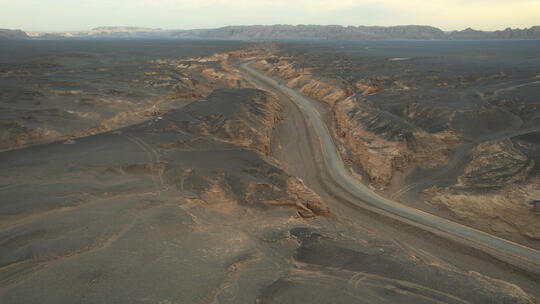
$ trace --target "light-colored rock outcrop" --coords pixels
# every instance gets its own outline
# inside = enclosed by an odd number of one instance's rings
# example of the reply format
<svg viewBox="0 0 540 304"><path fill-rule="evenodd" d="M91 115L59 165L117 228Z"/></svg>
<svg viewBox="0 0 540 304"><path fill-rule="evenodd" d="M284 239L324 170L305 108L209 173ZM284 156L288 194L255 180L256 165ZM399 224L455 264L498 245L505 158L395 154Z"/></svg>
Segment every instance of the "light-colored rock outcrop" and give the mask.
<svg viewBox="0 0 540 304"><path fill-rule="evenodd" d="M372 182L384 185L389 182L395 169L401 169L409 163L411 157L407 150L406 143L386 140L366 130L358 116L364 115L362 112L356 112L356 107L351 97L336 104L334 108L335 126L342 144L346 145L354 159L357 160Z"/></svg>
<svg viewBox="0 0 540 304"><path fill-rule="evenodd" d="M509 184L498 190L489 191L482 193L450 188L446 188L432 187L423 191L424 199L431 204L439 208L448 212L452 215L470 225L483 228L502 235L519 234L531 240L540 240L540 223L538 220L538 206L534 205L534 201L540 201L540 178L534 178L525 183L519 184Z"/></svg>
<svg viewBox="0 0 540 304"><path fill-rule="evenodd" d="M204 101L199 101L186 106L176 118L174 124L163 130L156 130L161 133L166 132L188 134L197 138L204 138L236 145L240 149L247 149L258 152L259 156L268 157L272 134L282 117L283 105L273 94L260 90L247 88L241 89L229 89L223 88L214 90ZM226 209L236 204L265 205L271 205L295 208L301 217L308 218L320 215L327 215L329 210L320 197L306 186L301 180L276 169L254 167L245 172L250 178L221 175L217 175L214 179L203 182L197 174L188 170L188 175L199 184L190 185L182 182L181 189L192 189L202 201L213 208ZM182 175L181 180L190 180ZM258 179L252 181L252 176Z"/></svg>
<svg viewBox="0 0 540 304"><path fill-rule="evenodd" d="M470 151L472 159L465 168L463 174L459 177L457 186L476 188L482 188L501 187L510 183L521 182L525 182L534 167L535 161L531 160L522 152L516 148L510 139L506 139L500 141L483 143L477 146Z"/></svg>
<svg viewBox="0 0 540 304"><path fill-rule="evenodd" d="M519 234L525 237L536 241L540 240L540 223L538 219L538 206L534 205L540 200L540 178L532 173L535 166L535 162L514 146L510 138L498 141L484 143L477 146L470 151L471 160L465 167L464 171L459 177L456 185L444 188L432 187L423 191L424 199L428 202L449 213L471 225L486 228L500 234Z"/></svg>

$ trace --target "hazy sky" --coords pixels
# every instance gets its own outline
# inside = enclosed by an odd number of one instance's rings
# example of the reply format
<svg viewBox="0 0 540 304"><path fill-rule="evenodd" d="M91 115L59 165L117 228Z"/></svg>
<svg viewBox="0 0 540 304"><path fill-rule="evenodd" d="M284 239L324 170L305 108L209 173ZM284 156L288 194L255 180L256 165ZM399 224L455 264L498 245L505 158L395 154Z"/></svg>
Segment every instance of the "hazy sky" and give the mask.
<svg viewBox="0 0 540 304"><path fill-rule="evenodd" d="M155 28L178 29L208 28L229 25L272 24L328 24L351 25L404 25L409 24L432 25L445 30L463 29L470 26L476 29L491 30L509 27L527 27L540 24L540 0L353 0L0 0L0 28L15 28L30 31L59 31L88 29L99 26L112 26L129 25Z"/></svg>

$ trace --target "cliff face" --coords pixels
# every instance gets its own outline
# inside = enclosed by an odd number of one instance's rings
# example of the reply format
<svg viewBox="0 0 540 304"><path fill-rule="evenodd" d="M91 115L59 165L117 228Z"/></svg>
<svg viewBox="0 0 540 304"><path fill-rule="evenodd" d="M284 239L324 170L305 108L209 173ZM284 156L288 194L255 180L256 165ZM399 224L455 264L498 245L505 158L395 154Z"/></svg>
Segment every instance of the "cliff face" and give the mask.
<svg viewBox="0 0 540 304"><path fill-rule="evenodd" d="M370 131L370 125L376 124L385 127L387 126L392 127L384 118L380 119L370 116L370 111L365 111L356 105L353 98L349 98L342 101L337 102L334 108L334 116L336 133L340 135L341 144L347 148L355 161L360 164L360 166L373 182L379 185L385 185L389 183L392 177L394 170L399 170L405 168L411 160L411 155L407 148L405 140L389 140Z"/></svg>
<svg viewBox="0 0 540 304"><path fill-rule="evenodd" d="M441 166L446 164L451 154L451 146L459 141L458 136L448 130L431 133L406 121L404 117L421 119L426 113L422 114L423 107L410 108L399 116L378 108L362 96L372 96L386 89L366 79L357 81L353 86L349 86L339 79L315 75L309 69L297 68L290 59L271 56L256 62L256 67L266 73L284 79L289 87L297 89L303 94L326 103L331 107L333 118L333 130L336 137L340 141L343 157L352 161L352 165L367 175L371 182L380 186L385 186L389 184L396 171L402 171L415 166L420 166L430 168Z"/></svg>
<svg viewBox="0 0 540 304"><path fill-rule="evenodd" d="M198 101L186 106L165 122L161 122L151 131L156 134L168 134L163 138L185 137L185 140L161 144L162 149L170 151L207 147L224 146L223 154L230 150L245 151L256 151L258 156L266 157L269 153L272 134L282 116L283 107L280 101L270 93L253 88L217 88L204 100ZM262 165L246 168L240 170L234 165L230 164L234 170L220 172L215 170L204 172L188 163L181 166L187 166L180 172L174 169L178 164L164 166L165 178L170 184L175 184L178 190L194 193L196 198L190 198L189 201L222 210L241 204L252 206L279 206L295 209L301 217L306 218L329 214L329 210L319 195L312 191L299 179L290 175L268 163L261 161ZM214 142L210 145L204 143L209 141Z"/></svg>
<svg viewBox="0 0 540 304"><path fill-rule="evenodd" d="M258 151L264 154L268 154L271 134L280 119L282 108L281 103L273 96L263 91L252 89L217 89L204 101L200 101L185 107L185 117L177 125L179 130L202 136L210 136L218 140L230 142L246 148ZM189 113L196 113L196 115L188 114Z"/></svg>
<svg viewBox="0 0 540 304"><path fill-rule="evenodd" d="M256 62L257 68L282 80L286 85L327 104L330 112L328 118L342 156L346 164L364 174L374 186L385 187L397 198L403 201L423 201L411 194L418 190L431 211L433 206L444 215L474 227L529 244L536 244L540 239L536 201L540 201L538 183L540 156L537 97L538 77L535 68L520 69L504 60L515 57L509 53L482 66L471 65L444 57L439 61L425 60L405 54L374 55L366 57L365 49L346 49L342 51L312 43L308 46L290 46L286 44L272 56L268 56ZM516 67L512 74L501 71L500 63ZM536 62L534 57L522 62Z"/></svg>
<svg viewBox="0 0 540 304"><path fill-rule="evenodd" d="M0 29L0 40L27 40L31 38L24 32L20 30L19 30Z"/></svg>

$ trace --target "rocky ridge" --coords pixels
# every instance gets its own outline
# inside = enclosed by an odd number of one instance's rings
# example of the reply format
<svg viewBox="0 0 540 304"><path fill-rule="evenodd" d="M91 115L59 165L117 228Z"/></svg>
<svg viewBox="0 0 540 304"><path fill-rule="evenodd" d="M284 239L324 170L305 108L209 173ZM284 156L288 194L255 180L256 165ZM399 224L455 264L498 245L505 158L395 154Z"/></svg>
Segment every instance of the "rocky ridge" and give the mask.
<svg viewBox="0 0 540 304"><path fill-rule="evenodd" d="M359 80L353 85L349 85L340 79L316 76L307 69L296 67L293 61L288 58L280 58L276 56L271 56L257 61L255 66L270 75L276 76L286 81L287 86L297 89L303 94L328 104L331 108L333 119L333 130L341 145L341 151L345 159L350 158L355 166L367 175L371 182L379 186L385 186L389 184L395 172L410 169L415 166L421 166L431 168L445 165L451 154L451 146L459 142L459 136L448 130L432 133L410 124L404 123L402 119L373 107L363 96L372 96L383 90L381 86L374 84L368 79ZM417 112L411 111L410 116Z"/></svg>
<svg viewBox="0 0 540 304"><path fill-rule="evenodd" d="M32 116L12 122L6 123L0 132L0 150L8 150L37 144L41 144L59 140L64 140L99 134L159 116L166 112L182 106L184 102L190 102L206 98L216 88L242 88L250 86L229 66L228 61L242 56L253 56L250 52L231 51L231 53L215 54L207 57L179 59L153 59L147 63L154 71L139 72L132 80L126 77L125 81L131 81L128 86L140 86L149 91L155 91L160 95L135 104L135 100L140 97L134 93L117 90L106 90L107 98L79 98L79 96L86 94L85 90L62 90L55 88L56 85L44 85L28 92L27 99L60 98L71 100L76 103L77 111L57 109L53 114L50 110L32 113L38 115L58 116L58 118L72 120L79 124L86 119L93 125L87 125L74 131L57 130L48 125L36 126L30 123L38 120ZM8 79L27 73L43 73L32 66L19 68L15 71L11 68L4 68L6 72L4 76ZM104 108L92 108L99 105L112 108L110 114L105 115L99 112ZM101 72L107 72L107 68L102 68Z"/></svg>
<svg viewBox="0 0 540 304"><path fill-rule="evenodd" d="M0 40L27 40L31 38L24 32L20 30L2 29L0 29Z"/></svg>
<svg viewBox="0 0 540 304"><path fill-rule="evenodd" d="M154 70L140 73L142 77L135 78L136 84L152 89L156 88L166 94L151 103L118 111L109 118L101 119L96 125L71 134L63 134L40 128L32 129L23 125L7 126L0 131L0 139L6 150L61 140L66 144L74 144L86 137L101 134L128 126L149 125L154 127L146 132L158 136L166 135L164 139L182 137L181 141L168 140L159 145L159 149L172 152L176 151L217 149L224 148L224 152L238 150L257 155L251 157L258 165L242 173L235 169L212 170L202 172L200 168L186 164L181 165L186 168L180 176L170 177L170 170L179 164L172 165L162 161L116 166L106 169L106 176L117 176L118 178L148 176L157 184L176 184L176 177L187 182L178 187L178 191L192 193L186 199L219 208L241 204L277 206L293 208L303 219L328 214L329 210L320 197L296 177L290 175L278 168L268 156L272 134L282 116L283 106L276 97L266 92L252 88L228 62L234 60L258 55L260 51L248 49L214 54L210 56L174 59L153 59L150 63ZM121 105L122 99L131 97L127 92L113 92L119 98L113 102ZM133 142L150 151L158 150L134 137ZM80 92L57 90L57 94L69 97ZM67 113L77 118L74 112L61 112L56 115L62 117ZM86 104L76 103L81 109L85 108ZM227 162L235 162L234 158ZM96 112L96 117L101 118Z"/></svg>
<svg viewBox="0 0 540 304"><path fill-rule="evenodd" d="M252 89L216 89L204 101L200 101L185 107L186 114L182 117L182 122L177 124L179 131L183 131L200 136L209 136L222 141L231 142L242 147L260 152L265 155L269 154L271 134L281 118L282 104L277 98L263 91Z"/></svg>
<svg viewBox="0 0 540 304"><path fill-rule="evenodd" d="M325 26L321 25L271 25L267 26L257 25L251 26L229 26L216 29L197 30L179 31L173 34L177 37L189 38L224 39L292 39L335 40L369 40L392 39L445 39L445 34L439 29L428 26L419 26L415 25L386 27L378 26L349 26L329 25Z"/></svg>
<svg viewBox="0 0 540 304"><path fill-rule="evenodd" d="M119 27L99 27L88 31L68 32L36 33L29 33L33 38L52 39L77 38L79 39L142 38L187 39L213 39L236 40L328 40L351 41L382 40L505 40L528 39L540 39L540 26L522 29L508 29L496 31L480 31L469 28L464 30L446 33L437 27L416 25L394 26L350 26L328 25L251 25L247 26L228 26L211 29L169 30L123 26Z"/></svg>
<svg viewBox="0 0 540 304"><path fill-rule="evenodd" d="M422 192L425 200L429 203L448 212L457 218L472 226L487 228L493 232L503 235L519 234L532 241L540 241L540 225L538 221L538 208L537 203L540 199L540 180L537 169L538 165L533 157L529 156L520 149L518 140L506 139L479 144L469 152L471 159L467 164L455 185L447 187L431 187ZM539 147L537 146L531 153L537 153Z"/></svg>
<svg viewBox="0 0 540 304"><path fill-rule="evenodd" d="M238 149L246 149L257 152L264 160L268 158L272 133L281 119L283 107L280 101L270 93L252 88L220 88L215 90L204 100L195 102L185 107L175 115L174 119L168 118L165 127L155 126L152 133L161 134L188 136L185 140L161 144L161 149L173 151L177 149L194 148L199 141L215 141L214 146L219 143L232 145ZM165 179L176 185L178 190L191 192L195 197L187 199L195 202L199 201L205 204L219 209L238 204L283 206L295 208L301 217L308 218L320 215L328 215L330 211L319 196L305 185L299 178L289 175L266 161L256 167L251 167L239 172L232 170L217 171L213 170L203 173L186 163L182 171L168 169L179 165L167 166L163 168Z"/></svg>
<svg viewBox="0 0 540 304"><path fill-rule="evenodd" d="M469 86L479 85L484 88L497 83L500 76L487 76L488 82L477 76L466 78L460 75L424 76L418 81L408 80L415 73L412 64L394 65L399 69L410 68L402 74L395 71L389 76L364 71L364 67L347 58L334 55L314 55L301 48L278 51L255 62L256 68L283 81L288 86L329 106L329 122L345 163L364 175L352 174L360 178L367 177L376 188L400 189L393 194L393 199L424 201L429 212L436 212L462 223L535 247L539 239L537 220L540 197L538 192L539 154L538 132L527 133L535 124L536 111L534 99L524 106L524 101L513 103L487 103L484 94L476 92L473 99L459 99ZM361 57L354 59L379 68L387 61L407 61L407 58L390 58L370 61ZM403 193L412 189L419 190L419 196L410 193L404 198ZM523 82L527 85L536 85L535 78ZM347 73L345 69L355 69L359 72ZM446 98L445 92L457 95ZM524 134L513 138L511 134ZM435 96L430 92L439 92Z"/></svg>
<svg viewBox="0 0 540 304"><path fill-rule="evenodd" d="M449 39L456 40L521 40L536 39L540 39L540 26L534 26L530 28L518 29L506 28L505 30L489 31L481 31L470 28L460 31L454 31L449 35Z"/></svg>

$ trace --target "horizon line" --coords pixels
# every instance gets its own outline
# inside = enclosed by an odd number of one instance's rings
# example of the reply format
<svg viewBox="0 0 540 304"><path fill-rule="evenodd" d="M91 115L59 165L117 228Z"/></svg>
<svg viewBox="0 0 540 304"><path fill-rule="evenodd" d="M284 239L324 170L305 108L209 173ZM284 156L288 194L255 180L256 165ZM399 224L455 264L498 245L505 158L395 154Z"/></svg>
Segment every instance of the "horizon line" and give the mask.
<svg viewBox="0 0 540 304"><path fill-rule="evenodd" d="M212 27L186 28L182 29L178 28L151 27L131 25L104 25L96 26L84 29L62 30L28 30L21 28L10 28L13 30L20 30L25 32L44 33L82 32L99 29L100 28L134 28L165 31L180 31L203 30L209 30L230 27L241 27L260 26L264 27L279 26L334 26L346 28L349 27L380 27L387 28L396 27L415 26L430 27L438 29L444 32L452 32L461 31L469 29L485 32L490 32L503 31L507 29L518 30L526 30L540 25L533 25L529 27L522 27L524 28L507 26L506 27L493 30L486 30L476 29L469 26L463 29L445 30L436 26L425 24L411 24L389 25L351 25L329 24L313 24L301 23L297 24L277 23L275 24L234 24ZM6 27L5 29L10 29Z"/></svg>

